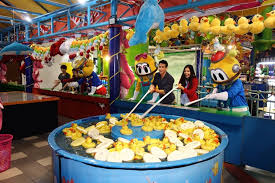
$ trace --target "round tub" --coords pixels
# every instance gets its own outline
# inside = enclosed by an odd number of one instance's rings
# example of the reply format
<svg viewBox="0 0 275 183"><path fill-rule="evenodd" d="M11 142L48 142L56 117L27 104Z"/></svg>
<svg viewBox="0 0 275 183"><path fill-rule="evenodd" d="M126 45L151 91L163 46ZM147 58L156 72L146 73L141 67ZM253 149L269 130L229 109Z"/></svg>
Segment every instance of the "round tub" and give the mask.
<svg viewBox="0 0 275 183"><path fill-rule="evenodd" d="M61 183L117 183L169 183L167 182L176 183L217 183L221 182L224 157L224 151L228 143L228 137L222 130L210 124L206 123L205 124L214 130L220 136L221 144L215 150L203 155L183 160L157 163L115 163L95 160L95 159L78 155L65 150L59 142L58 139L62 133L62 129L71 126L71 123L77 123L78 125L96 122L105 120L105 115L102 115L83 119L71 122L57 128L49 136L48 141L53 151L52 155L53 159L54 182ZM176 119L180 116L165 115L161 114L149 114L152 115L160 115L165 118L170 119ZM112 114L112 116L119 118L121 114ZM194 121L194 119L186 118L187 120Z"/></svg>

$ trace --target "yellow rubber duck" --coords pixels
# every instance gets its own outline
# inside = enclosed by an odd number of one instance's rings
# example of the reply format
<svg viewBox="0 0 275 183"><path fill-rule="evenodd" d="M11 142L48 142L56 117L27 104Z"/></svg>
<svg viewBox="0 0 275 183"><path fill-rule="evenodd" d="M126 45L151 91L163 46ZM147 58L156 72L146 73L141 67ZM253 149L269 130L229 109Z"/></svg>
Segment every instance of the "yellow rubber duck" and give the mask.
<svg viewBox="0 0 275 183"><path fill-rule="evenodd" d="M239 18L238 22L238 26L236 27L234 31L236 33L234 34L243 35L248 33L250 29L249 21L246 17L243 17Z"/></svg>
<svg viewBox="0 0 275 183"><path fill-rule="evenodd" d="M129 40L131 39L135 32L134 33L133 29L127 29L129 30L124 30L127 32L126 39Z"/></svg>
<svg viewBox="0 0 275 183"><path fill-rule="evenodd" d="M192 18L191 16L189 27L190 30L195 31L199 31L200 26L199 22L199 18L197 16L193 16Z"/></svg>
<svg viewBox="0 0 275 183"><path fill-rule="evenodd" d="M109 113L107 113L105 118L107 119L107 120L111 118L111 114Z"/></svg>
<svg viewBox="0 0 275 183"><path fill-rule="evenodd" d="M148 126L144 125L143 127L142 125L142 130L146 132L151 132L153 129L153 127L149 125Z"/></svg>
<svg viewBox="0 0 275 183"><path fill-rule="evenodd" d="M96 145L93 141L92 143L92 139L89 137L87 137L85 141L82 145L85 149L86 147L86 149L95 147Z"/></svg>
<svg viewBox="0 0 275 183"><path fill-rule="evenodd" d="M210 25L210 29L209 30L212 34L217 35L219 35L221 31L221 25L220 27L221 22L218 18L214 18L211 23Z"/></svg>
<svg viewBox="0 0 275 183"><path fill-rule="evenodd" d="M275 28L275 10L272 11L266 14L267 18L264 22L265 27L267 28L271 28L271 29Z"/></svg>
<svg viewBox="0 0 275 183"><path fill-rule="evenodd" d="M129 126L123 126L121 130L120 131L121 134L126 135L130 135L134 132L132 130L127 127Z"/></svg>
<svg viewBox="0 0 275 183"><path fill-rule="evenodd" d="M103 134L110 133L111 132L111 128L113 128L109 125L105 125L98 129L99 131L99 133Z"/></svg>
<svg viewBox="0 0 275 183"><path fill-rule="evenodd" d="M203 17L200 22L200 28L199 26L200 32L205 33L207 33L209 31L210 27L210 25L207 17Z"/></svg>
<svg viewBox="0 0 275 183"><path fill-rule="evenodd" d="M258 34L262 32L265 28L264 24L263 20L264 22L264 17L262 15L258 14L257 13L254 17L253 15L252 22L253 22L250 26L250 32L254 34Z"/></svg>
<svg viewBox="0 0 275 183"><path fill-rule="evenodd" d="M182 34L183 34L187 33L189 28L188 25L188 21L185 19L181 19L179 28L179 32Z"/></svg>
<svg viewBox="0 0 275 183"><path fill-rule="evenodd" d="M121 142L118 142L115 144L114 145L116 151L121 151L124 147L123 143Z"/></svg>
<svg viewBox="0 0 275 183"><path fill-rule="evenodd" d="M98 122L96 125L96 127L98 130L102 127L108 125L108 122L106 121L100 121L102 122Z"/></svg>
<svg viewBox="0 0 275 183"><path fill-rule="evenodd" d="M136 120L131 120L131 125L136 127L137 126L142 126L143 124L143 123L142 119L134 119Z"/></svg>
<svg viewBox="0 0 275 183"><path fill-rule="evenodd" d="M127 126L128 124L128 120L127 119L123 119L121 120L116 122L116 125L121 126Z"/></svg>
<svg viewBox="0 0 275 183"><path fill-rule="evenodd" d="M150 144L151 138L150 136L145 136L143 139L144 143L146 144Z"/></svg>

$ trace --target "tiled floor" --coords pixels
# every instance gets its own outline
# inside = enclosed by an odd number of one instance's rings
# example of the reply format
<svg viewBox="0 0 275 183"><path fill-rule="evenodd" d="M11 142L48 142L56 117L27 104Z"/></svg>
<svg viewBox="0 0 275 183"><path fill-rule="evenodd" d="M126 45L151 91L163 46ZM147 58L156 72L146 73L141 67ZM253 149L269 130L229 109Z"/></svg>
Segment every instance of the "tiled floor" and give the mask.
<svg viewBox="0 0 275 183"><path fill-rule="evenodd" d="M4 172L0 173L0 183L53 183L52 163L51 154L51 149L47 143L48 133L37 136L29 137L24 139L18 140L14 140L12 144L13 148L12 147L11 168ZM257 179L259 183L275 183L275 174L261 170L250 167L246 167L245 171L252 176ZM238 183L239 181L228 173L228 172L225 168L223 176L225 183ZM62 124L71 120L67 118L59 118Z"/></svg>

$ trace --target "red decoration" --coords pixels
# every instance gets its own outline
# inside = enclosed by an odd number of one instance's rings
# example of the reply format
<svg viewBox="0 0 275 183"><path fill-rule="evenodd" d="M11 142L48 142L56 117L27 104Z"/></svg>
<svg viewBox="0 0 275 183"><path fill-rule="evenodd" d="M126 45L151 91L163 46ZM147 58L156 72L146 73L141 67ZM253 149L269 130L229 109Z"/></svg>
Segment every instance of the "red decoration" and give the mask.
<svg viewBox="0 0 275 183"><path fill-rule="evenodd" d="M51 45L50 50L50 56L54 56L59 54L59 55L63 56L63 53L62 55L59 49L62 43L65 42L65 38L62 38L55 43Z"/></svg>
<svg viewBox="0 0 275 183"><path fill-rule="evenodd" d="M103 48L103 46L99 46L99 50L102 50Z"/></svg>
<svg viewBox="0 0 275 183"><path fill-rule="evenodd" d="M70 56L69 54L69 59L74 59L76 56L76 54L71 54Z"/></svg>
<svg viewBox="0 0 275 183"><path fill-rule="evenodd" d="M221 51L218 51L218 52L213 55L212 54L211 61L212 63L216 63L220 61L225 57L225 53Z"/></svg>
<svg viewBox="0 0 275 183"><path fill-rule="evenodd" d="M91 47L91 51L94 51L94 47Z"/></svg>
<svg viewBox="0 0 275 183"><path fill-rule="evenodd" d="M82 52L80 52L80 56L83 56L85 54Z"/></svg>
<svg viewBox="0 0 275 183"><path fill-rule="evenodd" d="M86 59L89 59L89 56L91 55L87 54L86 57Z"/></svg>
<svg viewBox="0 0 275 183"><path fill-rule="evenodd" d="M86 53L89 54L90 52L90 50L87 50Z"/></svg>

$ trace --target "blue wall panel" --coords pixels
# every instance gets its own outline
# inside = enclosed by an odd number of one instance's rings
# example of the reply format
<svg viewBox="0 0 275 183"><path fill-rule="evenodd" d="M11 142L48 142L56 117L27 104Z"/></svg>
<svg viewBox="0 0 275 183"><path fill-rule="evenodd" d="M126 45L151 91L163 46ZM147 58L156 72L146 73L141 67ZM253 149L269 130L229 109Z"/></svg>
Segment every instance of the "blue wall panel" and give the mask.
<svg viewBox="0 0 275 183"><path fill-rule="evenodd" d="M244 125L244 129L243 158L243 163L251 166L267 170L273 172L275 172L275 141L274 137L275 129L275 120L264 119L252 117L245 117Z"/></svg>

